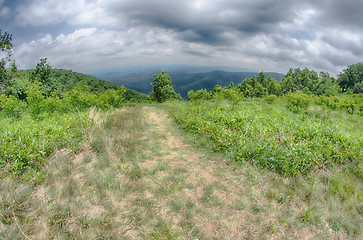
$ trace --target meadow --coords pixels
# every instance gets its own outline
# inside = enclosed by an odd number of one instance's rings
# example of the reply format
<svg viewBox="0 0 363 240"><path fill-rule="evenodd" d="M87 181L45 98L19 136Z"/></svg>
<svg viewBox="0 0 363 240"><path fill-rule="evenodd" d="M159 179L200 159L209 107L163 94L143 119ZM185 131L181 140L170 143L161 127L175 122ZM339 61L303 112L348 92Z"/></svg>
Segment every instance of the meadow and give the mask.
<svg viewBox="0 0 363 240"><path fill-rule="evenodd" d="M0 238L9 239L243 239L358 239L362 236L363 206L363 126L363 96L348 93L332 95L317 95L307 90L276 95L268 93L277 89L276 81L263 75L248 81L252 84L226 87L217 86L211 91L201 90L188 93L189 101L179 100L181 96L174 92L167 74L155 75L154 90L148 97L121 87L104 85L104 91L93 91L86 81L74 84L73 88L49 93L47 84L31 83L27 78L18 79L0 95L0 198ZM93 85L103 84L93 79ZM22 88L21 82L26 82L26 88ZM159 86L158 80L167 84Z"/></svg>

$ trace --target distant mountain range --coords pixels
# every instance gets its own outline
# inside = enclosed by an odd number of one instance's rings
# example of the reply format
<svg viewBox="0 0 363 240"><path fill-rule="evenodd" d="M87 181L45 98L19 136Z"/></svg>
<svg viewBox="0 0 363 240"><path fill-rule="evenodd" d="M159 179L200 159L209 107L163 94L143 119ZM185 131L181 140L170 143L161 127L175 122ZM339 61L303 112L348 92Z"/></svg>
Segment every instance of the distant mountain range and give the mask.
<svg viewBox="0 0 363 240"><path fill-rule="evenodd" d="M148 94L152 91L151 83L154 79L153 74L157 72L166 71L170 75L174 89L178 93L180 93L183 98L186 98L188 91L192 90L197 91L195 90L205 89L209 91L213 89L216 85L227 86L232 82L236 85L242 82L246 78L251 78L252 76L256 76L260 73L251 70L226 67L214 67L192 66L169 66L167 67L162 67L158 68L154 67L144 68L136 68L124 70L99 73L91 74L94 76L116 84L126 86L124 87ZM284 74L271 72L266 72L266 77L270 76L279 81L283 78Z"/></svg>

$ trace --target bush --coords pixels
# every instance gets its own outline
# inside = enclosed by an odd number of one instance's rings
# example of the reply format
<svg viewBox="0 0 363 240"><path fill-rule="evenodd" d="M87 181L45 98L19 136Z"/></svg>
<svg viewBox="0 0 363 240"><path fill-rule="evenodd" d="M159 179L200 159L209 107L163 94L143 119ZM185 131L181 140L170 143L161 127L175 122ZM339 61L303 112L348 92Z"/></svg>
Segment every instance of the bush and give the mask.
<svg viewBox="0 0 363 240"><path fill-rule="evenodd" d="M301 109L306 109L309 105L311 101L311 97L305 94L300 91L296 91L295 93L290 93L286 96L287 98L288 103L287 105L288 109L292 110L293 111L297 111Z"/></svg>
<svg viewBox="0 0 363 240"><path fill-rule="evenodd" d="M0 108L1 108L3 113L8 116L13 117L19 118L24 111L26 110L27 106L27 104L14 96L10 95L11 96L7 96L3 94L1 95L0 96Z"/></svg>
<svg viewBox="0 0 363 240"><path fill-rule="evenodd" d="M201 90L197 90L195 93L193 90L189 91L187 95L189 100L191 101L202 100L207 100L211 99L211 94L205 89Z"/></svg>
<svg viewBox="0 0 363 240"><path fill-rule="evenodd" d="M273 104L274 102L277 98L277 96L273 94L269 95L268 95L264 97L265 101L269 104Z"/></svg>

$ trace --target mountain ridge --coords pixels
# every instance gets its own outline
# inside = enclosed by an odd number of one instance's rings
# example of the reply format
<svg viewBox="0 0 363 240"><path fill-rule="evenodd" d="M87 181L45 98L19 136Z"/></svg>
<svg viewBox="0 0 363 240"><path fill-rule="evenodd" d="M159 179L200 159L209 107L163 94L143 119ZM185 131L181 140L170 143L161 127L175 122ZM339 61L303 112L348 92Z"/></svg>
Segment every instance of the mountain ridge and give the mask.
<svg viewBox="0 0 363 240"><path fill-rule="evenodd" d="M250 78L259 74L258 72L230 72L216 69L216 70L205 72L192 72L187 70L179 69L180 70L167 71L171 78L174 89L177 93L180 93L183 98L186 98L188 91L192 90L197 91L195 90L205 89L209 91L213 89L217 85L224 87L229 85L232 81L236 85L240 83L246 78ZM154 78L153 73L164 71L162 70L158 71L142 71L130 73L125 75L118 73L112 73L96 74L97 77L118 85L122 85L130 89L138 91L142 93L149 94L152 90L151 83ZM284 74L272 72L265 72L266 77L272 77L279 81L283 78Z"/></svg>

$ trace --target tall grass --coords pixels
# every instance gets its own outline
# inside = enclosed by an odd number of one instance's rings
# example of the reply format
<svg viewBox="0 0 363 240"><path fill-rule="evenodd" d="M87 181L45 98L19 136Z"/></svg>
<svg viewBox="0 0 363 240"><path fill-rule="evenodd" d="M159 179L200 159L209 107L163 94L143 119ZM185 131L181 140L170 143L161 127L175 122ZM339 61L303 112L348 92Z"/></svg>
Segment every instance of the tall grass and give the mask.
<svg viewBox="0 0 363 240"><path fill-rule="evenodd" d="M307 173L319 168L335 165L349 164L353 172L359 177L363 177L362 161L363 157L363 129L360 115L351 116L347 113L341 112L337 115L321 108L312 106L309 109L307 103L303 109L291 109L291 102L280 99L271 105L261 100L242 101L237 105L228 101L209 101L170 103L165 104L176 121L183 124L184 129L210 139L214 144L215 151L229 152L236 161L248 161L281 173L285 175L295 175L301 173Z"/></svg>
<svg viewBox="0 0 363 240"><path fill-rule="evenodd" d="M5 167L12 172L16 172L20 173L30 169L38 171L44 163L45 158L47 157L57 149L64 148L68 148L76 151L80 149L82 145L83 133L90 123L87 112L81 113L66 113L55 115L50 115L46 118L38 119L26 114L19 118L0 116L0 167Z"/></svg>

